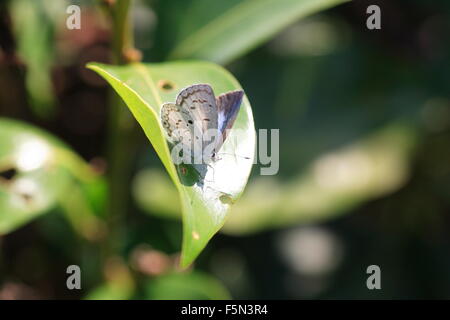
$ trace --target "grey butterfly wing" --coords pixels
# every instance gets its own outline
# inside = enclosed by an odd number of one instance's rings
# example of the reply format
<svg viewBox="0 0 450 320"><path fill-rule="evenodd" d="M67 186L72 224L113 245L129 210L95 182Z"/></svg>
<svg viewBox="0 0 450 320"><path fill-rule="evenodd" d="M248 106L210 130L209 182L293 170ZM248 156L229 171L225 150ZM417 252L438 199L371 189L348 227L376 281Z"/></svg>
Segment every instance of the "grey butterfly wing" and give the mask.
<svg viewBox="0 0 450 320"><path fill-rule="evenodd" d="M177 97L176 104L186 111L190 113L194 122L195 132L201 136L202 146L202 153L204 162L209 162L215 151L216 141L220 139L220 133L218 129L218 111L213 90L208 84L195 84L182 90Z"/></svg>
<svg viewBox="0 0 450 320"><path fill-rule="evenodd" d="M175 144L181 142L186 144L191 145L194 134L193 120L191 114L185 110L175 104L171 103L165 103L161 109L161 121L163 126L165 130L166 136L170 143Z"/></svg>
<svg viewBox="0 0 450 320"><path fill-rule="evenodd" d="M217 109L215 97L212 88L207 84L196 84L183 89L177 96L176 104L186 110L190 113L194 121L201 131L203 133L210 129L217 129Z"/></svg>
<svg viewBox="0 0 450 320"><path fill-rule="evenodd" d="M237 90L228 92L217 97L216 101L218 112L218 128L223 138L219 140L216 146L216 151L218 151L226 139L227 136L237 117L240 108L244 93L242 90Z"/></svg>

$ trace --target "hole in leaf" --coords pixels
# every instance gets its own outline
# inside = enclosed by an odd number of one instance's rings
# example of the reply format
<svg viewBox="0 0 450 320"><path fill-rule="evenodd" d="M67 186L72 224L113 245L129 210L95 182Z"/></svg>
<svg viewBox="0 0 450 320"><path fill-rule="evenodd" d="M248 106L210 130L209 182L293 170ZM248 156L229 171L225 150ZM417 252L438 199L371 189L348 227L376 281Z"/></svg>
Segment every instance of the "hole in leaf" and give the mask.
<svg viewBox="0 0 450 320"><path fill-rule="evenodd" d="M13 179L17 174L17 170L14 168L10 168L2 171L0 171L0 179L5 179L3 180L9 181Z"/></svg>
<svg viewBox="0 0 450 320"><path fill-rule="evenodd" d="M175 84L173 82L166 80L161 80L158 82L158 86L161 90L166 91L170 91L174 89L175 88Z"/></svg>

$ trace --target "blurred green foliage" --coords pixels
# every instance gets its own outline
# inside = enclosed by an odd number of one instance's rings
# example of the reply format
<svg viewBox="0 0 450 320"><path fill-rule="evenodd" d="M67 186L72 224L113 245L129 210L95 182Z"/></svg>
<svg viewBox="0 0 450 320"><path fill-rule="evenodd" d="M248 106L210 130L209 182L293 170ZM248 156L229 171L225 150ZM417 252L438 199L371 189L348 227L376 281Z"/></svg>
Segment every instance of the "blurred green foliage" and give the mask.
<svg viewBox="0 0 450 320"><path fill-rule="evenodd" d="M158 12L161 12L166 28L162 29L159 40L164 44L169 41L169 59L192 58L205 59L221 63L227 63L235 59L274 35L292 22L310 14L347 1L343 0L261 0L228 1L219 5L211 6L209 1L199 0L189 2L179 1L161 2L162 7L157 7ZM187 11L178 9L185 6ZM181 14L168 14L177 11Z"/></svg>
<svg viewBox="0 0 450 320"><path fill-rule="evenodd" d="M113 35L96 2L78 1L82 9L82 30L65 30L65 5L49 6L49 1L15 0L0 4L0 258L0 298L174 299L181 298L446 298L450 296L449 220L450 202L450 41L450 5L448 1L378 1L382 9L382 30L370 31L365 28L365 10L372 1L358 0L330 8L344 1L238 0L229 1L183 0L134 0L132 13L136 46L142 51L145 63L182 58L199 58L226 65L244 89L252 107L256 128L280 128L280 173L276 176L260 177L257 165L240 200L235 203L221 235L216 236L190 270L178 270L182 238L178 197L171 181L144 135L137 131L129 143L139 147L128 155L133 166L132 175L125 181L131 200L123 217L118 250L113 257L107 257L108 231L107 210L108 188L104 178L110 161L104 150L109 102L107 84L83 66L90 61L107 62ZM67 291L65 268L72 263L82 266L83 291ZM380 264L384 290L376 293L365 288L367 265Z"/></svg>
<svg viewBox="0 0 450 320"><path fill-rule="evenodd" d="M0 234L7 234L40 215L51 210L58 204L65 208L68 216L80 234L92 238L96 232L97 222L96 214L89 202L89 190L100 190L95 197L104 197L104 188L103 181L75 154L65 145L47 133L26 124L7 119L0 119L0 173ZM85 184L85 190L79 186L80 183Z"/></svg>

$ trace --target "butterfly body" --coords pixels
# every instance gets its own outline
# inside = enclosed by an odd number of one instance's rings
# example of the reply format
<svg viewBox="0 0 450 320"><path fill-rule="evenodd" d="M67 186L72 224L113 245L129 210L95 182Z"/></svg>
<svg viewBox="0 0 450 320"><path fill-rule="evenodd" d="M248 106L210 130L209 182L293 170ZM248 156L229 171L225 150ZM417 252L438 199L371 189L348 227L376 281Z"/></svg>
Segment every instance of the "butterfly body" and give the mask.
<svg viewBox="0 0 450 320"><path fill-rule="evenodd" d="M244 94L242 90L236 90L220 95L216 98L212 89L208 84L196 84L183 89L178 95L175 104L171 103L164 103L161 109L161 121L164 128L168 140L173 146L178 144L185 153L188 149L188 158L195 159L202 159L202 163L206 164L217 160L217 155L237 117Z"/></svg>

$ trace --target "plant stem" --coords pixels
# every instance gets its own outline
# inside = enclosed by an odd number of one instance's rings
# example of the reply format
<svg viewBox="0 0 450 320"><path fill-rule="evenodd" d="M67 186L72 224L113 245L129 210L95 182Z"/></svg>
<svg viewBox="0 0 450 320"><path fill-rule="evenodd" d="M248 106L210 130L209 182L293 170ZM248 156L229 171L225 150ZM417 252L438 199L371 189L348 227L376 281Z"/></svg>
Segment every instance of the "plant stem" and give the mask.
<svg viewBox="0 0 450 320"><path fill-rule="evenodd" d="M134 140L134 121L131 114L118 95L111 91L110 100L110 107L108 141L108 163L109 201L107 206L108 214L107 221L109 233L104 254L104 259L108 259L120 251L123 238L124 222L128 205L132 158L135 149ZM124 54L127 50L132 48L133 40L132 29L129 16L130 0L118 0L114 3L109 8L113 34L112 53L112 60L114 64L124 64L126 61Z"/></svg>
<svg viewBox="0 0 450 320"><path fill-rule="evenodd" d="M133 48L133 41L132 26L130 22L129 7L130 9L130 0L118 0L111 8L111 15L113 31L113 64L122 64L126 63L124 56L124 52L128 49Z"/></svg>

